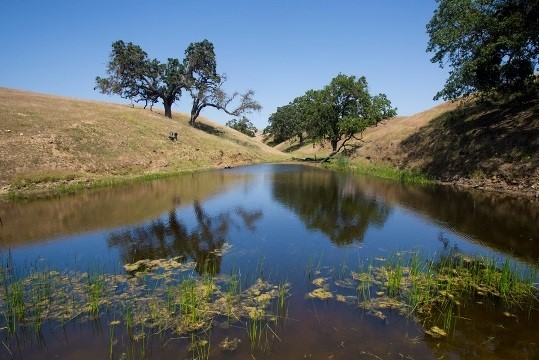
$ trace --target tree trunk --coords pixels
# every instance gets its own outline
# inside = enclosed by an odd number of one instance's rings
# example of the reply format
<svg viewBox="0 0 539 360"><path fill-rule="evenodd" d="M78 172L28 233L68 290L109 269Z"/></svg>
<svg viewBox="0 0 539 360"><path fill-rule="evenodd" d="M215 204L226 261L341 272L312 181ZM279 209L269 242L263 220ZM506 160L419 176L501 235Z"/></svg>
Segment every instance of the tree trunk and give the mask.
<svg viewBox="0 0 539 360"><path fill-rule="evenodd" d="M303 135L302 133L298 133L299 141L299 145L302 146L303 144Z"/></svg>
<svg viewBox="0 0 539 360"><path fill-rule="evenodd" d="M165 116L169 118L172 118L172 113L171 108L173 101L167 100L169 99L164 99L163 101L165 113Z"/></svg>
<svg viewBox="0 0 539 360"><path fill-rule="evenodd" d="M194 126L199 113L200 112L199 107L199 100L195 99L193 99L193 103L190 115L189 125L192 126Z"/></svg>
<svg viewBox="0 0 539 360"><path fill-rule="evenodd" d="M338 143L338 140L333 139L331 140L332 152L334 153L336 152Z"/></svg>

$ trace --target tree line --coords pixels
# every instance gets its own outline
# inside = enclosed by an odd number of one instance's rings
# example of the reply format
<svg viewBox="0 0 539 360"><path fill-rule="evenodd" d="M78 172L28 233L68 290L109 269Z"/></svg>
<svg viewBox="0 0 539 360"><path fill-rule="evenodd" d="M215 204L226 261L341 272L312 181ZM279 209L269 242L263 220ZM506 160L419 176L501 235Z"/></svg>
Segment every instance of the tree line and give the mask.
<svg viewBox="0 0 539 360"><path fill-rule="evenodd" d="M170 57L165 64L156 59L150 59L145 51L137 45L119 40L113 43L109 61L106 70L108 77L96 77L96 84L95 88L104 94L115 95L137 102L144 102L146 106L162 101L166 117L172 118L172 112L171 108L174 102L179 101L184 91L190 95L192 102L189 124L194 125L202 110L207 107L211 107L221 110L230 115L237 116L254 111L259 111L262 107L253 97L255 91L249 90L242 94L236 92L229 94L224 91L223 86L227 79L227 75L217 73L217 64L213 44L208 40L192 43L187 47L183 61Z"/></svg>
<svg viewBox="0 0 539 360"><path fill-rule="evenodd" d="M473 95L473 99L511 101L537 98L539 83L539 0L437 0L438 6L426 27L429 38L427 52L435 53L430 61L443 67L448 65L451 69L443 89L436 94L434 99L455 100ZM339 74L321 90L310 90L275 111L269 118L269 124L264 130L264 135L277 143L297 137L301 146L306 137L315 141L324 140L330 141L333 153L337 153L350 140L367 128L395 115L396 111L384 94L370 96L365 78Z"/></svg>
<svg viewBox="0 0 539 360"><path fill-rule="evenodd" d="M320 90L309 90L303 95L295 98L288 104L277 108L276 112L272 113L269 118L269 124L264 130L264 134L267 138L272 137L275 144L292 138L297 137L301 146L306 137L316 141L328 140L331 144L333 154L339 152L346 144L350 140L370 126L374 126L383 120L395 116L397 109L392 107L390 101L384 93L373 96L369 93L367 80L364 76L360 77L338 74L330 83Z"/></svg>
<svg viewBox="0 0 539 360"><path fill-rule="evenodd" d="M454 100L474 94L478 98L500 98L509 100L522 97L535 98L538 92L539 48L539 0L437 0L438 6L426 27L429 38L427 51L434 54L430 61L443 67L448 65L451 69L443 89L435 95L435 99ZM251 136L255 127L247 119L238 117L262 108L254 97L252 89L242 94L225 92L223 86L227 79L226 74L219 74L213 44L207 40L192 43L187 47L183 61L171 57L164 63L150 57L140 46L120 40L113 43L107 68L107 77L96 77L96 89L104 93L152 105L162 100L167 118L172 116L171 107L184 93L188 93L192 101L189 124L194 125L203 108L212 107L239 118L227 124ZM384 94L370 96L365 78L339 74L321 90L310 90L275 111L269 118L269 126L264 129L265 136L272 136L275 143L296 137L302 145L304 138L329 141L335 154L348 140L368 127L396 114L396 110Z"/></svg>

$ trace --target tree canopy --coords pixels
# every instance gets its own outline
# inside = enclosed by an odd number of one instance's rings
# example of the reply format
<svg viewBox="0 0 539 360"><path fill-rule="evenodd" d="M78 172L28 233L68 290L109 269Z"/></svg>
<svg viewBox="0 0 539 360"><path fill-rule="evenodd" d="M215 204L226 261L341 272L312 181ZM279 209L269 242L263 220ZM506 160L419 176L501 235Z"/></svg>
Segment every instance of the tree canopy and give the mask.
<svg viewBox="0 0 539 360"><path fill-rule="evenodd" d="M478 92L485 94L499 93L504 94L524 94L537 90L537 82L534 73L538 69L539 61L539 2L535 0L437 0L439 5L427 27L427 32L430 38L427 51L435 53L431 60L443 67L447 64L452 67L443 89L436 94L435 99L442 98L448 100Z"/></svg>
<svg viewBox="0 0 539 360"><path fill-rule="evenodd" d="M139 102L143 101L152 105L162 99L165 110L165 116L171 117L171 107L174 102L180 99L181 92L185 85L183 81L184 77L184 66L176 59L169 58L167 63L161 63L156 59L150 60L147 54L141 47L130 42L126 44L123 40L118 40L112 44L112 50L107 68L108 78L96 77L96 88L105 94L111 95L116 94L124 98Z"/></svg>
<svg viewBox="0 0 539 360"><path fill-rule="evenodd" d="M258 130L252 123L249 119L244 116L240 119L233 119L227 122L226 125L227 126L236 130L251 137L255 136Z"/></svg>
<svg viewBox="0 0 539 360"><path fill-rule="evenodd" d="M230 96L221 88L227 79L225 74L218 74L216 70L216 62L213 44L205 39L204 41L190 44L185 52L185 58L183 63L186 70L186 79L187 87L192 99L192 107L190 117L190 124L193 126L201 111L206 107L212 107L221 110L230 115L237 116L251 112L254 110L258 111L262 108L260 104L253 99L254 93L251 89L240 95L237 91ZM233 109L228 108L235 104Z"/></svg>
<svg viewBox="0 0 539 360"><path fill-rule="evenodd" d="M271 114L268 121L271 124L265 129L265 133L273 136L273 142L278 143L282 142L295 136L297 136L301 145L303 143L304 133L308 130L309 110L313 105L308 102L310 101L307 95L298 97L288 104L277 108L276 112Z"/></svg>
<svg viewBox="0 0 539 360"><path fill-rule="evenodd" d="M212 107L223 111L232 116L237 116L261 109L261 105L253 99L254 93L251 89L241 95L235 91L231 96L223 90L223 86L227 79L226 75L217 73L217 64L213 44L207 40L190 44L185 51L185 57L182 63L176 58L169 58L166 63L161 63L156 59L151 60L140 46L118 40L112 44L112 50L107 68L108 78L96 77L96 86L102 93L111 95L115 94L133 101L154 104L161 100L165 110L165 116L172 118L171 108L173 103L180 100L183 89L190 94L192 101L192 107L189 124L194 125L201 111L206 107Z"/></svg>
<svg viewBox="0 0 539 360"><path fill-rule="evenodd" d="M265 132L273 135L275 139L289 138L297 135L301 141L304 133L315 140L328 140L331 144L333 153L337 153L350 140L370 126L377 125L381 120L396 116L396 109L392 107L391 103L385 94L370 95L366 78L338 74L330 83L320 90L309 90L302 96L295 99L288 105L278 108L276 112L269 117L269 125ZM339 149L337 144L342 140Z"/></svg>

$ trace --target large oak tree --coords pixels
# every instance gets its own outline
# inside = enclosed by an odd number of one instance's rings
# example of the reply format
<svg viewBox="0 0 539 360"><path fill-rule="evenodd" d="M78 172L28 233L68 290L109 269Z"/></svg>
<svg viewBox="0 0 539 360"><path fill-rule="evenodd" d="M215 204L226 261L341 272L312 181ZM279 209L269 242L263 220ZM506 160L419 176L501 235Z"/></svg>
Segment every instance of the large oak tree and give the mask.
<svg viewBox="0 0 539 360"><path fill-rule="evenodd" d="M309 90L302 96L297 98L288 105L278 108L276 112L270 116L270 126L266 129L266 133L272 133L276 136L283 137L290 137L298 135L301 141L303 131L315 140L327 140L331 143L333 155L339 152L346 144L350 140L370 126L374 126L383 120L396 115L396 108L392 107L390 101L385 94L370 95L366 78L338 74L330 83L320 90Z"/></svg>
<svg viewBox="0 0 539 360"><path fill-rule="evenodd" d="M217 64L213 44L207 40L190 44L185 51L185 57L182 62L174 58L169 58L166 63L162 63L155 59L151 60L146 53L140 46L120 40L113 43L107 70L107 78L96 77L96 88L105 94L114 94L133 101L152 105L161 100L164 106L165 116L172 118L171 108L174 102L179 101L183 91L187 91L192 99L192 107L189 124L194 125L201 111L206 107L212 107L223 111L232 116L238 116L252 111L261 109L261 105L253 99L254 93L251 89L241 95L236 92L230 95L223 90L223 86L226 81L226 75L217 73Z"/></svg>
<svg viewBox="0 0 539 360"><path fill-rule="evenodd" d="M430 38L427 51L435 53L431 60L442 67L448 64L451 68L448 78L443 89L434 98L455 99L476 92L483 94L525 94L535 90L537 82L533 72L538 71L539 59L539 0L437 0L439 5L427 27L427 32Z"/></svg>
<svg viewBox="0 0 539 360"><path fill-rule="evenodd" d="M226 74L218 74L216 69L217 65L213 44L207 40L190 44L185 52L184 66L186 71L186 88L190 93L192 100L192 105L189 124L193 125L203 109L206 107L212 107L221 110L230 115L235 116L249 113L254 110L258 111L262 108L260 104L253 99L254 93L251 89L240 95L237 91L230 95L223 90L223 86L227 79Z"/></svg>
<svg viewBox="0 0 539 360"><path fill-rule="evenodd" d="M178 59L169 58L167 63L161 63L156 59L151 60L141 47L130 42L126 44L123 40L118 40L112 44L112 49L107 67L108 78L96 77L96 85L95 89L99 89L102 93L110 95L118 95L123 98L138 102L143 101L152 105L162 99L165 111L165 116L172 117L171 107L174 102L180 99L182 89L185 87L184 80L184 67Z"/></svg>

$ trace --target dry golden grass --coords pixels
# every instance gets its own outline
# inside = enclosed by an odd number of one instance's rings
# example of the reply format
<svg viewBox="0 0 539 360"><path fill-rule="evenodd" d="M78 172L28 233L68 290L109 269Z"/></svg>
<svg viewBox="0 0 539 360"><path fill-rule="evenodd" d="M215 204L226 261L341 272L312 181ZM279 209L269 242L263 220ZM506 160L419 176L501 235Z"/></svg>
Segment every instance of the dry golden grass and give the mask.
<svg viewBox="0 0 539 360"><path fill-rule="evenodd" d="M105 178L129 177L151 174L173 173L281 160L285 157L282 153L231 129L214 123L206 119L200 119L200 128L193 128L186 123L188 119L184 114L174 113L172 119L165 118L159 111L151 111L122 105L80 100L4 88L0 88L0 190L5 194L14 183L22 191L59 184L74 182L91 182ZM177 142L169 141L168 134L171 130L179 133Z"/></svg>

